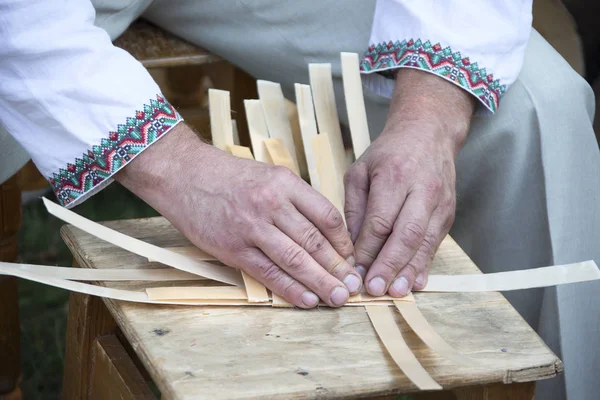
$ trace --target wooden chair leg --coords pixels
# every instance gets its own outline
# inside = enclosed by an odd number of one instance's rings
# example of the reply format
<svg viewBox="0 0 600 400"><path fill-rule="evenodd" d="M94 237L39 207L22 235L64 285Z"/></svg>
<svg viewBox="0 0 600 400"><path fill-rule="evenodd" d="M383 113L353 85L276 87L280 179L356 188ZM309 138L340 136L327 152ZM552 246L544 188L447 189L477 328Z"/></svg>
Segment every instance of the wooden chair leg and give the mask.
<svg viewBox="0 0 600 400"><path fill-rule="evenodd" d="M90 379L93 365L92 360L93 346L97 337L112 333L116 327L116 323L101 299L97 297L75 293L71 293L69 303L69 311L67 324L66 341L65 361L63 379L63 387L62 398L66 400L87 400L90 392ZM78 266L74 260L73 266Z"/></svg>
<svg viewBox="0 0 600 400"><path fill-rule="evenodd" d="M91 379L90 384L90 400L118 399L124 400L156 400L156 398L150 389L139 370L138 370L119 340L115 335L108 335L97 338L94 345L94 354Z"/></svg>
<svg viewBox="0 0 600 400"><path fill-rule="evenodd" d="M19 381L20 377L20 332L18 306L18 284L16 278L1 276L0 281L0 361L0 398L20 399ZM17 174L7 181L0 185L0 261L15 261L17 257L17 236L21 223L21 192L17 183Z"/></svg>

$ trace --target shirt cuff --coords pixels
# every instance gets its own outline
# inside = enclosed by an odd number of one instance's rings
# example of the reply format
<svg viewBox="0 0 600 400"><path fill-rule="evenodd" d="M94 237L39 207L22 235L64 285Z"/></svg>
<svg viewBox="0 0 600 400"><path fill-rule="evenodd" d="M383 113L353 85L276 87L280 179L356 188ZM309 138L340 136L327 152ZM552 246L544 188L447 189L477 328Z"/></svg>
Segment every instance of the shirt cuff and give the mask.
<svg viewBox="0 0 600 400"><path fill-rule="evenodd" d="M406 40L386 43L372 44L365 53L360 64L361 72L365 75L363 79L364 84L377 93L386 97L391 97L394 86L394 80L399 68L414 68L434 74L458 86L467 91L477 98L483 107L483 114L494 113L498 108L500 99L506 90L506 85L501 84L491 73L487 73L485 66L481 66L475 61L471 61L468 56L454 51L449 47L443 47L439 43L432 45L430 41L408 39Z"/></svg>
<svg viewBox="0 0 600 400"><path fill-rule="evenodd" d="M117 125L113 131L108 132L106 137L101 139L100 143L91 147L82 156L67 164L47 178L51 185L59 202L63 206L70 208L82 202L110 184L113 180L112 176L125 166L146 149L165 135L183 119L176 110L162 95L158 94L155 99L151 99L139 109L131 112L131 117L126 118L123 124Z"/></svg>

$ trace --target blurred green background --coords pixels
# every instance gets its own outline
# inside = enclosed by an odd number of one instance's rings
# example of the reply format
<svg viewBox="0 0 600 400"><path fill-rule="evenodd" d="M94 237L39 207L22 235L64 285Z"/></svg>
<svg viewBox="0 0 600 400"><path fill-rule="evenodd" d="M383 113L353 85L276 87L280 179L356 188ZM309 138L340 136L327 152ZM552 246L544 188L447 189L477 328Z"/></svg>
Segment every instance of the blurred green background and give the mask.
<svg viewBox="0 0 600 400"><path fill-rule="evenodd" d="M65 346L66 321L69 295L67 291L28 281L19 280L19 295L23 381L21 386L24 398L30 400L35 399L52 400L60 398ZM63 266L71 266L72 257L70 252L60 237L60 228L64 223L46 212L41 200L36 198L23 205L23 224L19 234L19 262L24 263ZM158 216L157 212L118 184L114 183L73 210L89 219L97 221ZM54 199L52 192L45 196Z"/></svg>

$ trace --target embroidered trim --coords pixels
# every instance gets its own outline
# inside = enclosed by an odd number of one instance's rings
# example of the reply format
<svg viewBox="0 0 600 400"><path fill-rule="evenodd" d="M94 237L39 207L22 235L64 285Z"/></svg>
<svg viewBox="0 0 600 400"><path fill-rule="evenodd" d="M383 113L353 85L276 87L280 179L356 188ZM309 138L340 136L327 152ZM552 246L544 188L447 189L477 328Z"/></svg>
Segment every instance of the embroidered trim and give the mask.
<svg viewBox="0 0 600 400"><path fill-rule="evenodd" d="M66 206L74 202L84 194L98 186L130 161L143 150L162 136L183 119L169 102L158 94L156 100L150 100L149 105L143 105L143 111L136 111L134 117L127 118L125 124L118 125L116 131L109 132L108 137L102 139L100 145L96 145L80 158L76 158L74 164L67 164L66 169L61 169L48 180L52 186L61 205Z"/></svg>
<svg viewBox="0 0 600 400"><path fill-rule="evenodd" d="M389 78L394 78L398 67L411 67L430 71L455 83L467 90L477 97L493 112L497 110L500 98L506 90L506 85L501 85L498 80L494 80L493 74L488 74L485 68L479 68L478 63L471 63L468 57L463 58L459 52L453 52L450 47L442 48L440 44L431 45L430 41L422 42L419 38L416 42L411 39L408 41L383 43L376 45L371 45L364 55L360 67L362 72L377 72Z"/></svg>

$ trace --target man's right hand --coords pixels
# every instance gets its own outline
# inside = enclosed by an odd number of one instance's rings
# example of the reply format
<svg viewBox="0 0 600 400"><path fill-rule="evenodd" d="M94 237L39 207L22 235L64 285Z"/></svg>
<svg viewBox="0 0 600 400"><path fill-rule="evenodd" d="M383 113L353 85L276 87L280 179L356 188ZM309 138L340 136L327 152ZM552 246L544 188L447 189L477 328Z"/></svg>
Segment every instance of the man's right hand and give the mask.
<svg viewBox="0 0 600 400"><path fill-rule="evenodd" d="M360 276L354 269L353 245L341 215L331 203L288 169L235 157L202 142L189 127L181 123L157 142L140 154L116 176L117 180L161 213L194 244L226 264L244 270L273 291L298 307L311 308L316 306L320 298L330 306L342 306L351 294L359 293L362 283Z"/></svg>

